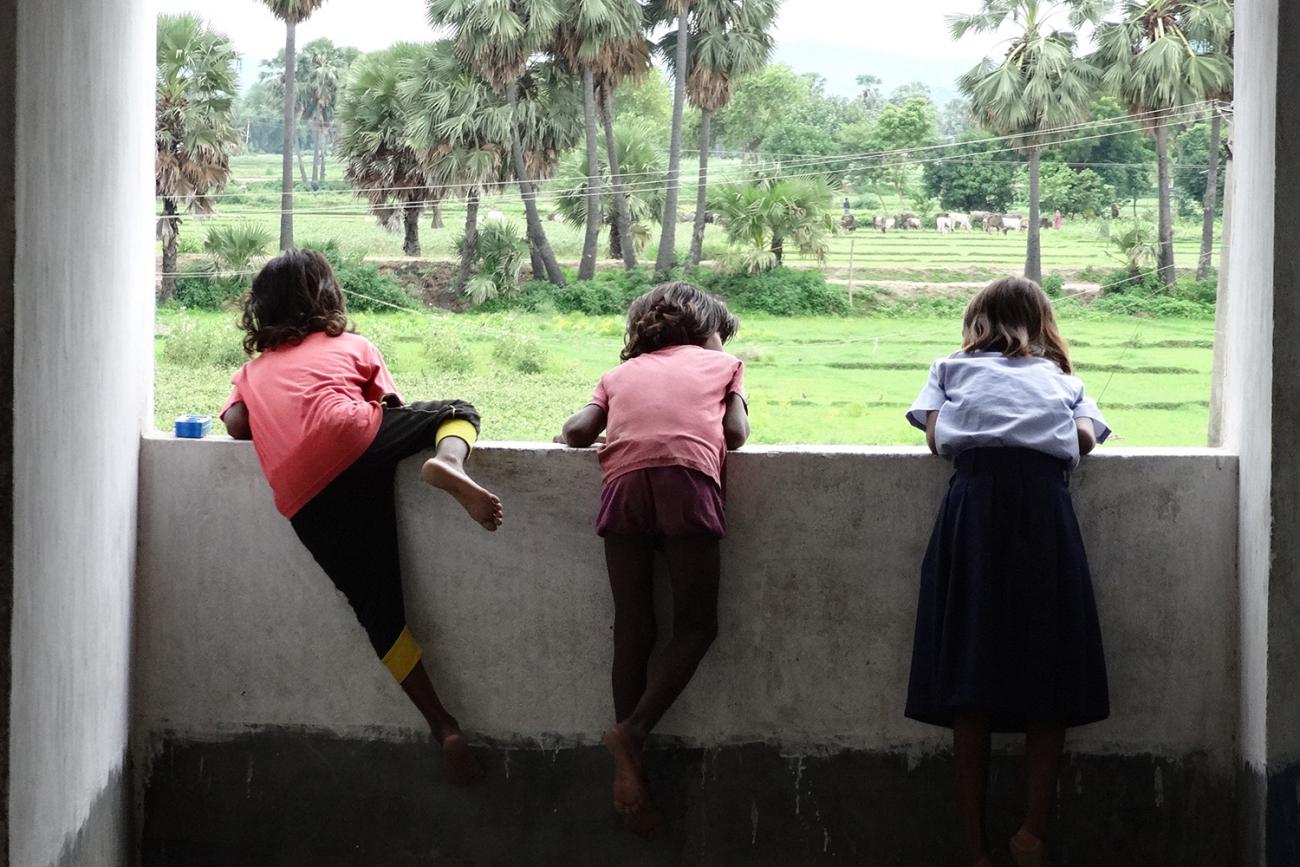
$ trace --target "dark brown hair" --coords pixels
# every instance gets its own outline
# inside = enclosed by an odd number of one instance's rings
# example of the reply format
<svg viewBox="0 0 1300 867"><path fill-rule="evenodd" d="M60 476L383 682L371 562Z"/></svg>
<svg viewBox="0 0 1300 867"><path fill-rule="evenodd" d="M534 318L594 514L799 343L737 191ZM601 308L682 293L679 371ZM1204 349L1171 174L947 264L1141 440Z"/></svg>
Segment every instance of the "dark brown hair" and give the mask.
<svg viewBox="0 0 1300 867"><path fill-rule="evenodd" d="M1052 361L1065 373L1072 373L1072 368L1067 345L1059 333L1050 299L1037 283L1024 278L1009 277L992 283L978 293L969 303L964 314L962 352L986 351L999 352L1008 357L1043 357Z"/></svg>
<svg viewBox="0 0 1300 867"><path fill-rule="evenodd" d="M345 300L331 266L321 254L313 250L290 250L269 261L257 275L244 301L241 326L245 333L243 347L249 355L300 342L311 333L324 332L334 338L349 329Z"/></svg>
<svg viewBox="0 0 1300 867"><path fill-rule="evenodd" d="M716 332L724 343L737 333L739 322L720 299L686 282L670 282L658 286L635 300L629 308L626 341L621 357L623 361L673 345L702 345Z"/></svg>

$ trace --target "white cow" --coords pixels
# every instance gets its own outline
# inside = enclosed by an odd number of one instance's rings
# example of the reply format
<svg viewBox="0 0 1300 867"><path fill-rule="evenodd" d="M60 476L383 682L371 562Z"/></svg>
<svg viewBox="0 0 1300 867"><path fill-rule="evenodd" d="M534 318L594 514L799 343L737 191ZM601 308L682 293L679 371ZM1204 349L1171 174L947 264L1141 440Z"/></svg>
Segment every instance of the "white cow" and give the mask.
<svg viewBox="0 0 1300 867"><path fill-rule="evenodd" d="M954 222L950 216L946 215L940 215L936 217L936 228L941 235L946 234L951 234L954 230Z"/></svg>
<svg viewBox="0 0 1300 867"><path fill-rule="evenodd" d="M973 231L971 215L963 213L951 212L945 215L952 221L954 228L961 228L967 231Z"/></svg>
<svg viewBox="0 0 1300 867"><path fill-rule="evenodd" d="M922 229L923 225L920 219L917 217L909 215L904 217L902 225L905 229L918 230Z"/></svg>
<svg viewBox="0 0 1300 867"><path fill-rule="evenodd" d="M1017 215L1004 214L1002 217L1002 229L1004 233L1019 231L1025 227L1025 221L1021 216Z"/></svg>
<svg viewBox="0 0 1300 867"><path fill-rule="evenodd" d="M505 214L497 210L490 210L485 217L485 222L494 223L505 223L507 219Z"/></svg>

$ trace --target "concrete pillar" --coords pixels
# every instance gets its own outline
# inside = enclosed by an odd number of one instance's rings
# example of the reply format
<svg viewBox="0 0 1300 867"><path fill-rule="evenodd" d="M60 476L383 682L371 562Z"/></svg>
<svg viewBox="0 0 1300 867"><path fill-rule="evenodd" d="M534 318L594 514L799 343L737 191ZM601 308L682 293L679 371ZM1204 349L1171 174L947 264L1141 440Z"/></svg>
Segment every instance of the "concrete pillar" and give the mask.
<svg viewBox="0 0 1300 867"><path fill-rule="evenodd" d="M10 684L0 684L7 704L7 864L24 867L125 864L128 847L127 732L139 442L149 403L152 349L154 9L132 0L9 0L0 5L0 204L0 402L4 404L0 441L12 478L0 470L6 504L0 563L0 619Z"/></svg>
<svg viewBox="0 0 1300 867"><path fill-rule="evenodd" d="M1300 8L1287 0L1242 0L1237 6L1235 164L1237 195L1230 231L1234 246L1225 332L1224 445L1240 453L1239 556L1241 701L1239 733L1241 784L1239 788L1241 864L1292 865L1300 863L1300 639L1300 435L1300 379L1294 374L1300 359L1300 273L1297 269L1300 223L1294 210L1300 199L1300 120L1290 103L1300 83Z"/></svg>

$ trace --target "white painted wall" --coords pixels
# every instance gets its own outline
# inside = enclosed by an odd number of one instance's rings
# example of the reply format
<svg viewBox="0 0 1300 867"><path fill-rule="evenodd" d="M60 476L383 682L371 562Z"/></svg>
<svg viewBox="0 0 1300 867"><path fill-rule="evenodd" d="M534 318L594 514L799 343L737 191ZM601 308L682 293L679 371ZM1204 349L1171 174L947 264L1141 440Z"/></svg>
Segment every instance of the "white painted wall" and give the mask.
<svg viewBox="0 0 1300 867"><path fill-rule="evenodd" d="M131 594L134 565L139 438L147 412L151 377L153 8L130 0L18 0L18 52L15 451L15 576L12 649L9 814L12 864L33 867L51 864L71 842L114 775L120 777L127 744ZM113 865L115 855L90 853L90 863Z"/></svg>
<svg viewBox="0 0 1300 867"><path fill-rule="evenodd" d="M1236 7L1237 44L1251 48L1236 53L1236 93L1234 131L1236 203L1231 212L1232 270L1229 276L1226 324L1224 446L1240 455L1239 570L1241 717L1239 750L1243 761L1261 771L1267 757L1268 705L1268 632L1272 518L1270 502L1274 469L1271 438L1273 370L1274 195L1277 74L1277 0L1241 0Z"/></svg>
<svg viewBox="0 0 1300 867"><path fill-rule="evenodd" d="M947 465L917 449L763 449L738 452L728 466L731 536L725 543L721 637L661 731L706 744L759 740L798 745L927 750L946 742L941 732L902 718L920 561L947 474ZM367 737L398 737L421 723L373 655L349 608L276 513L250 444L220 439L189 443L158 434L143 444L134 716L141 744L163 729L194 737L220 736L263 726L308 726ZM409 619L425 646L436 683L464 725L493 737L530 742L592 742L609 722L608 666L612 615L600 541L591 528L600 482L594 454L541 445L493 445L477 451L472 470L504 499L508 523L494 537L478 529L444 496L418 482L416 460L400 467L399 503ZM1216 451L1103 452L1075 474L1076 498L1095 573L1113 687L1114 719L1071 734L1075 750L1179 756L1204 750L1225 774L1232 764L1236 712L1236 458Z"/></svg>

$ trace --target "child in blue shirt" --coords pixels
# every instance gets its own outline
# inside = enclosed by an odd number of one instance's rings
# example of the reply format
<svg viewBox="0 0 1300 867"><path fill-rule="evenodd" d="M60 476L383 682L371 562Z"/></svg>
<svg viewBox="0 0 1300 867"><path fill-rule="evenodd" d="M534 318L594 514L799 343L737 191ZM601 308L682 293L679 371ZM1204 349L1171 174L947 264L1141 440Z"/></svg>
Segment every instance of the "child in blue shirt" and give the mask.
<svg viewBox="0 0 1300 867"><path fill-rule="evenodd" d="M962 351L933 363L928 382L906 416L926 433L931 452L953 459L955 471L939 511L923 564L906 714L914 720L953 728L955 773L963 863L988 867L992 864L984 825L991 732L1025 732L1027 817L1009 843L1017 866L1047 864L1044 839L1052 810L1066 728L1103 720L1109 715L1108 688L1100 630L1085 550L1068 488L1069 471L1110 432L1095 403L1084 396L1083 383L1075 377L1048 298L1035 282L1009 277L989 285L971 301L964 315Z"/></svg>

